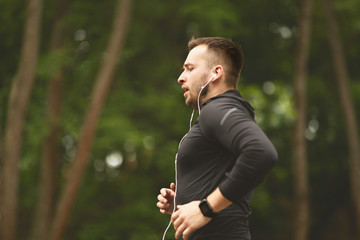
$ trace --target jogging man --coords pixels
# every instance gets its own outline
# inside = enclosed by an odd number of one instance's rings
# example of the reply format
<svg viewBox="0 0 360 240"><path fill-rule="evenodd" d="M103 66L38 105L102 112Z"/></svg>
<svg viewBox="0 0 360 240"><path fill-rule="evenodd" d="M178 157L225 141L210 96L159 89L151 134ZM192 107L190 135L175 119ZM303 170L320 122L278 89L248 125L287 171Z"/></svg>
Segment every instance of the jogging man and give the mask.
<svg viewBox="0 0 360 240"><path fill-rule="evenodd" d="M176 184L172 183L169 188L160 189L157 205L162 213L171 214L171 221L176 231L175 239L232 240L250 240L248 217L251 213L250 202L254 188L261 183L277 161L277 152L268 138L255 122L253 108L242 97L236 89L243 63L242 51L235 43L228 39L217 37L191 39L188 44L189 52L183 66L183 71L179 77L178 82L183 90L186 105L199 111L199 116L187 134L181 139L176 159Z"/></svg>

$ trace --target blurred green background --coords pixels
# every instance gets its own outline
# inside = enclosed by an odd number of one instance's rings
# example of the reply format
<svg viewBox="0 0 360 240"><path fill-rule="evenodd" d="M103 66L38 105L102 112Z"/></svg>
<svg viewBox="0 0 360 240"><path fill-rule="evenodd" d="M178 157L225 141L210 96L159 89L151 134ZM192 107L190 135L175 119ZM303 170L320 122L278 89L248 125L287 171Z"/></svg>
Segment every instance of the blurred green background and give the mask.
<svg viewBox="0 0 360 240"><path fill-rule="evenodd" d="M292 239L294 229L293 172L293 131L295 118L293 86L297 23L300 12L300 1L282 0L264 1L216 0L181 1L135 0L133 6L125 44L116 67L116 71L99 121L85 174L67 225L63 239L94 240L150 240L161 239L170 217L160 214L156 206L158 191L174 180L174 159L179 141L188 129L191 110L185 106L181 88L176 81L187 53L186 43L191 37L214 36L228 37L242 45L245 57L245 63L240 81L239 90L255 109L256 119L278 150L279 162L265 181L255 192L252 205L253 211L250 221L253 239ZM71 0L65 20L66 31L64 47L58 52L50 51L50 41L56 9L54 0L43 0L43 7L40 48L35 81L27 112L21 154L18 205L18 239L27 239L31 231L38 196L43 142L48 129L46 92L51 74L65 64L65 80L63 90L60 139L57 151L59 158L56 197L60 195L67 171L72 164L85 114L90 102L91 93L112 28L116 0L95 1L83 0ZM305 133L308 147L308 172L310 187L310 209L311 219L309 239L355 239L357 228L350 195L349 178L349 154L343 115L339 100L321 2L315 1L314 6L307 88L307 116L308 128ZM0 132L4 134L10 89L19 61L26 11L26 0L0 0ZM360 0L334 0L334 4L350 76L351 97L360 123ZM173 240L172 228L166 237Z"/></svg>

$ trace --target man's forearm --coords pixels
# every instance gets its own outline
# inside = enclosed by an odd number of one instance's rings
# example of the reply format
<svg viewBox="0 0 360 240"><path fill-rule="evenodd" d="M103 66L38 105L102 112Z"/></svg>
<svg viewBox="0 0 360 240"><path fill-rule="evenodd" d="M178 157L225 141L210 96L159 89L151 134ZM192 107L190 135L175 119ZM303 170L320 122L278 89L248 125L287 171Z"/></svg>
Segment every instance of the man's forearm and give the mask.
<svg viewBox="0 0 360 240"><path fill-rule="evenodd" d="M224 197L219 188L218 188L208 196L207 199L208 202L213 209L214 212L218 212L224 209L232 204L232 202L226 198Z"/></svg>

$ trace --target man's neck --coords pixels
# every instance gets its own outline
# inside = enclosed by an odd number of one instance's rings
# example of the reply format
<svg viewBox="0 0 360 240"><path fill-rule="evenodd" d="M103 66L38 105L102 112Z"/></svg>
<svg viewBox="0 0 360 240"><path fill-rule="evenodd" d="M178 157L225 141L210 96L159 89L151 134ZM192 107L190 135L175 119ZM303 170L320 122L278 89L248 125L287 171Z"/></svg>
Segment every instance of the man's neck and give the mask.
<svg viewBox="0 0 360 240"><path fill-rule="evenodd" d="M206 102L209 99L217 96L226 92L227 91L231 90L235 90L235 88L226 86L222 87L218 87L214 89L211 91L210 92L210 88L206 96L203 100L202 103Z"/></svg>

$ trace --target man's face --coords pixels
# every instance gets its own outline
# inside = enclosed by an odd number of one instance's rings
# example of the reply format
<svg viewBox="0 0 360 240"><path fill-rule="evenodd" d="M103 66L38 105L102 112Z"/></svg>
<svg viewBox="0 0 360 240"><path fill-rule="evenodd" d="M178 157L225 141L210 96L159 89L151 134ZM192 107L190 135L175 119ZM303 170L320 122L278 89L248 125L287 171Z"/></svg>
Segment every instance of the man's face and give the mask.
<svg viewBox="0 0 360 240"><path fill-rule="evenodd" d="M206 58L206 53L207 47L204 45L199 45L191 50L188 55L184 63L183 67L183 71L179 77L177 82L181 84L181 88L185 91L184 96L186 105L194 109L198 108L197 107L197 98L202 86L206 83L211 76L211 74ZM206 89L203 89L202 96L206 95ZM202 102L200 97L200 103Z"/></svg>

